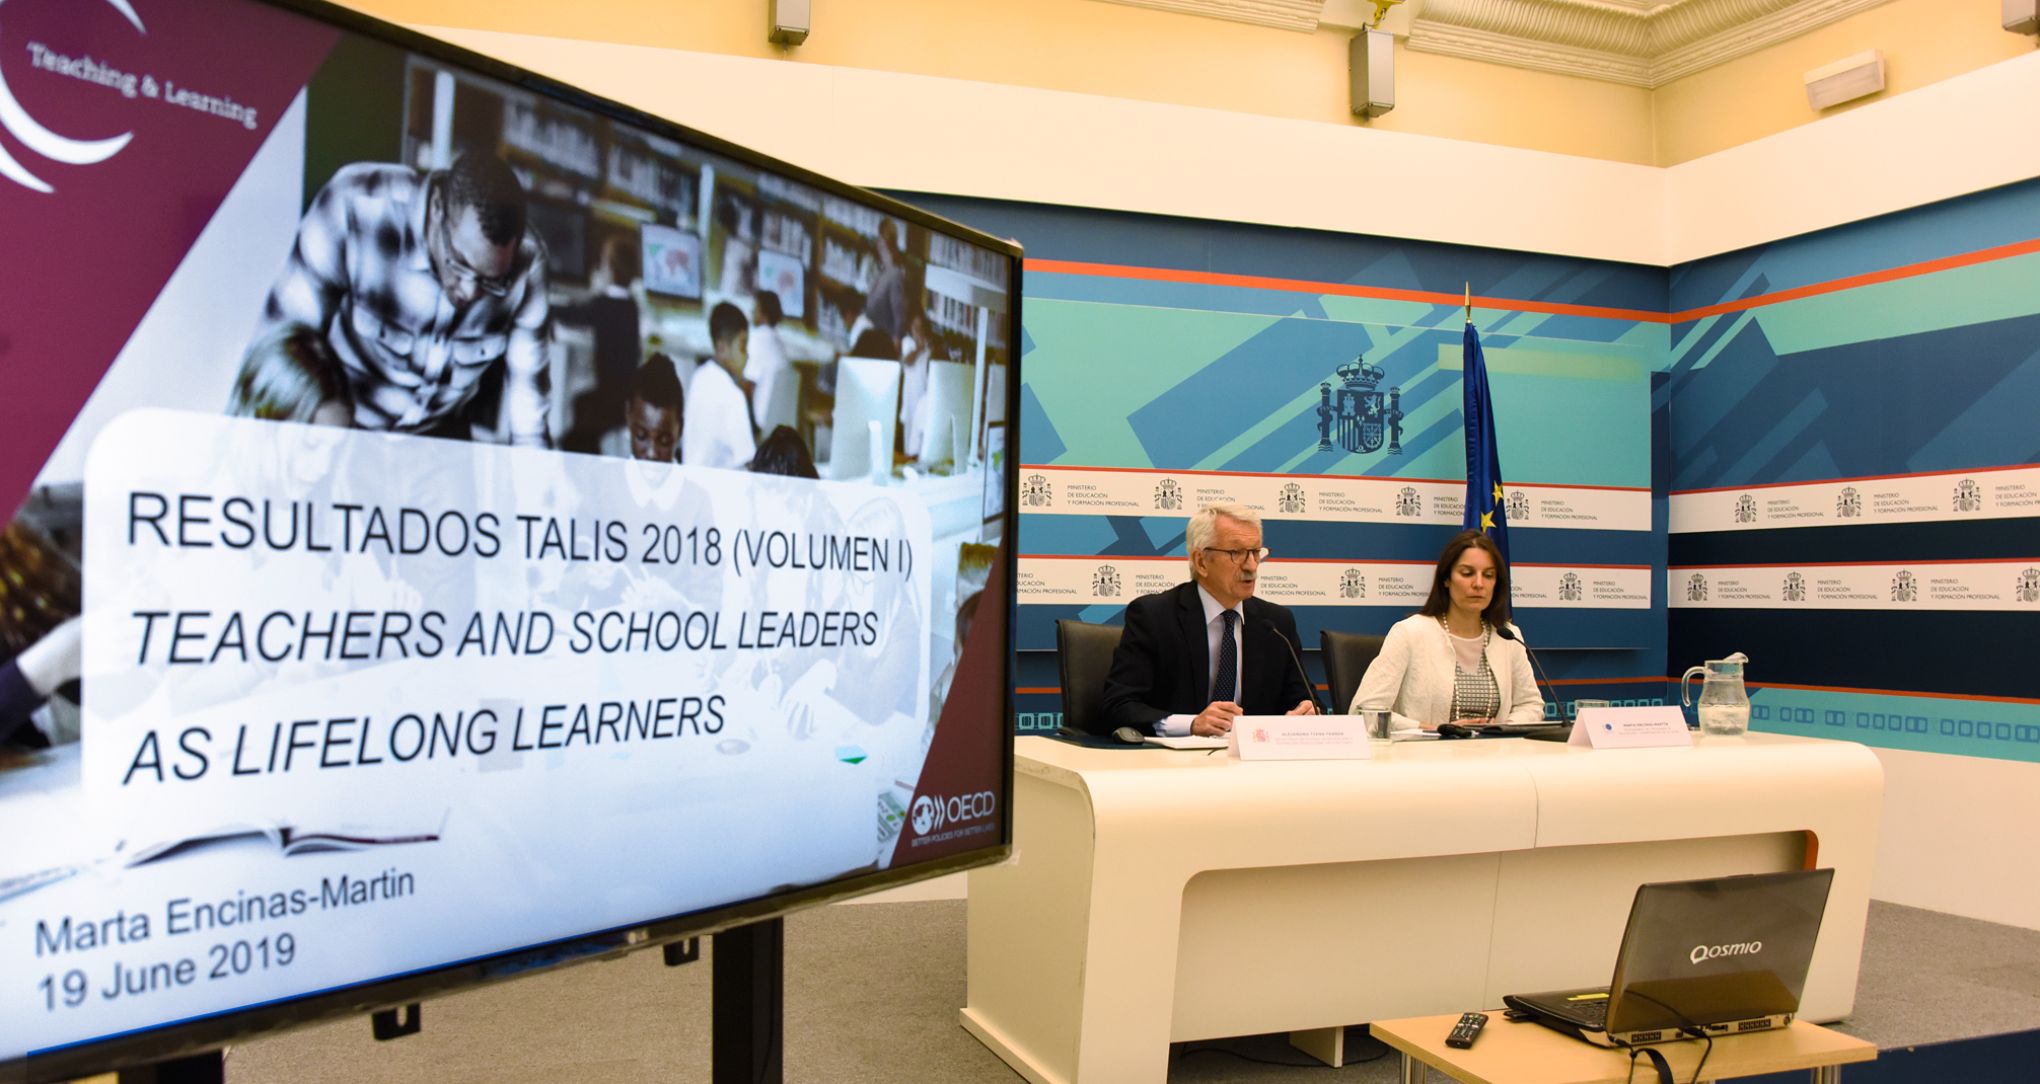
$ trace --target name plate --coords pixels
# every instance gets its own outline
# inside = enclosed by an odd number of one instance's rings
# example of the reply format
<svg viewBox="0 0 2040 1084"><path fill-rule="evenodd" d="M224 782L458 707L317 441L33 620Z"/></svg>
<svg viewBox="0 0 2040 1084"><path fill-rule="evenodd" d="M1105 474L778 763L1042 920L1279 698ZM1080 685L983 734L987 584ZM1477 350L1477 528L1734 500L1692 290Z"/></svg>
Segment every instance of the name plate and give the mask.
<svg viewBox="0 0 2040 1084"><path fill-rule="evenodd" d="M1230 754L1242 760L1371 759L1372 749L1360 717L1339 715L1259 716L1244 715L1235 718L1230 741Z"/></svg>
<svg viewBox="0 0 2040 1084"><path fill-rule="evenodd" d="M1690 747L1693 741L1681 710L1677 706L1659 705L1653 706L1583 708L1578 713L1567 744L1597 749L1629 748Z"/></svg>

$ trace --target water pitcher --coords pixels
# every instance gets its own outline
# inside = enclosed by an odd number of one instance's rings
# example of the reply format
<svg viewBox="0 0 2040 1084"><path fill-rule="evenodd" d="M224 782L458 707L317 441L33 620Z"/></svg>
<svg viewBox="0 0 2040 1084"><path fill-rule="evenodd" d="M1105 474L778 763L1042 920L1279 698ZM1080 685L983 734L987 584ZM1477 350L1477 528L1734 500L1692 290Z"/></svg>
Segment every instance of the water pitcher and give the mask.
<svg viewBox="0 0 2040 1084"><path fill-rule="evenodd" d="M1698 708L1700 728L1703 734L1740 735L1747 731L1750 712L1750 703L1743 681L1744 668L1749 659L1738 651L1723 659L1707 661L1704 665L1692 667L1681 677L1681 698L1684 705L1691 706L1689 682L1696 676L1704 677Z"/></svg>

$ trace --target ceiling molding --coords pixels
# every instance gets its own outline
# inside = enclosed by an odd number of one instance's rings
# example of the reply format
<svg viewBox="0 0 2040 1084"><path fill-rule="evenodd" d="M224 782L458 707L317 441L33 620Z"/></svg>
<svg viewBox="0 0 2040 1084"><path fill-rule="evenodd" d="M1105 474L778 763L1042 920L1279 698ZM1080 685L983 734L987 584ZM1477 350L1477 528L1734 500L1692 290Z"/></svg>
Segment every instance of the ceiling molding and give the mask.
<svg viewBox="0 0 2040 1084"><path fill-rule="evenodd" d="M1214 18L1309 33L1317 29L1326 0L1104 0L1111 3Z"/></svg>
<svg viewBox="0 0 2040 1084"><path fill-rule="evenodd" d="M1425 0L1409 26L1408 45L1413 50L1653 88L1889 2L1885 0Z"/></svg>
<svg viewBox="0 0 2040 1084"><path fill-rule="evenodd" d="M1890 0L1807 0L1766 16L1659 54L1653 62L1656 85L1661 85L1789 39L1883 4Z"/></svg>
<svg viewBox="0 0 2040 1084"><path fill-rule="evenodd" d="M1651 61L1617 52L1534 40L1501 33L1418 20L1412 24L1407 45L1413 50L1607 81L1648 88L1654 85Z"/></svg>

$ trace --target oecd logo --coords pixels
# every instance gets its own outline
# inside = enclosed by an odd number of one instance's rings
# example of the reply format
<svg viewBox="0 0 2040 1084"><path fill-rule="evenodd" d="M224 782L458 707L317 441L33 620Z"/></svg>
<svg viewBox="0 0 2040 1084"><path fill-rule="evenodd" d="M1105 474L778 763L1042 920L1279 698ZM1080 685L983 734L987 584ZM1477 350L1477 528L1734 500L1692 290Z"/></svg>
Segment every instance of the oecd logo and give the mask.
<svg viewBox="0 0 2040 1084"><path fill-rule="evenodd" d="M1795 570L1787 575L1782 586L1782 597L1785 602L1801 602L1805 600L1806 594L1805 577Z"/></svg>
<svg viewBox="0 0 2040 1084"><path fill-rule="evenodd" d="M1404 486L1397 495L1395 505L1396 515L1400 517L1417 517L1422 515L1422 506L1421 495L1411 487Z"/></svg>
<svg viewBox="0 0 2040 1084"><path fill-rule="evenodd" d="M1739 496L1735 505L1734 519L1736 523L1743 524L1756 522L1758 516L1756 503L1751 495L1746 493Z"/></svg>
<svg viewBox="0 0 2040 1084"><path fill-rule="evenodd" d="M1350 599L1366 597L1367 588L1365 576L1357 569L1349 568L1342 573L1340 580L1340 592L1342 597Z"/></svg>
<svg viewBox="0 0 2040 1084"><path fill-rule="evenodd" d="M1381 449L1386 435L1388 455L1401 455L1401 425L1404 415L1399 406L1400 387L1391 387L1386 394L1376 389L1386 370L1366 363L1363 356L1336 369L1341 385L1335 390L1330 382L1320 384L1321 402L1317 410L1320 434L1319 451L1333 449L1335 432L1338 446L1350 453L1371 453Z"/></svg>
<svg viewBox="0 0 2040 1084"><path fill-rule="evenodd" d="M1852 486L1841 490L1836 499L1836 515L1840 518L1859 518L1862 514L1862 506L1859 492Z"/></svg>
<svg viewBox="0 0 2040 1084"><path fill-rule="evenodd" d="M1958 512L1973 512L1981 510L1983 506L1983 495L1980 487L1973 479L1965 478L1958 483L1953 495L1953 507Z"/></svg>
<svg viewBox="0 0 2040 1084"><path fill-rule="evenodd" d="M924 836L941 829L990 818L996 813L997 796L993 791L984 790L975 793L958 795L922 795L916 798L911 809L911 820L916 834Z"/></svg>
<svg viewBox="0 0 2040 1084"><path fill-rule="evenodd" d="M1576 573L1566 572L1560 578L1558 590L1558 596L1561 601L1581 601L1583 597L1583 585L1581 579Z"/></svg>
<svg viewBox="0 0 2040 1084"><path fill-rule="evenodd" d="M1278 498L1278 506L1280 511L1286 514L1300 514L1306 512L1306 498L1304 488L1298 483L1287 483L1281 487Z"/></svg>
<svg viewBox="0 0 2040 1084"><path fill-rule="evenodd" d="M1021 500L1023 504L1033 507L1046 507L1052 505L1052 485L1044 476L1037 473L1028 475L1021 483Z"/></svg>
<svg viewBox="0 0 2040 1084"><path fill-rule="evenodd" d="M1093 595L1097 597L1116 597L1121 593L1121 576L1113 565L1101 565L1095 570L1092 580Z"/></svg>
<svg viewBox="0 0 2040 1084"><path fill-rule="evenodd" d="M1154 507L1161 510L1177 510L1182 507L1183 499L1181 485L1173 478L1165 478L1156 484L1153 496Z"/></svg>
<svg viewBox="0 0 2040 1084"><path fill-rule="evenodd" d="M1688 601L1700 602L1708 600L1708 584L1704 575L1700 573L1693 573L1687 582L1685 596Z"/></svg>
<svg viewBox="0 0 2040 1084"><path fill-rule="evenodd" d="M1520 521L1529 519L1530 505L1528 497L1520 491L1510 491L1507 497L1506 506L1506 515L1509 520Z"/></svg>
<svg viewBox="0 0 2040 1084"><path fill-rule="evenodd" d="M1901 570L1896 574L1891 583L1890 594L1891 600L1901 602L1915 602L1917 589L1915 576L1909 570Z"/></svg>
<svg viewBox="0 0 2040 1084"><path fill-rule="evenodd" d="M929 835L939 824L941 814L939 805L929 796L923 795L915 800L911 813L912 822L917 835Z"/></svg>
<svg viewBox="0 0 2040 1084"><path fill-rule="evenodd" d="M2019 573L2014 592L2018 601L2026 603L2040 602L2040 568L2028 568Z"/></svg>

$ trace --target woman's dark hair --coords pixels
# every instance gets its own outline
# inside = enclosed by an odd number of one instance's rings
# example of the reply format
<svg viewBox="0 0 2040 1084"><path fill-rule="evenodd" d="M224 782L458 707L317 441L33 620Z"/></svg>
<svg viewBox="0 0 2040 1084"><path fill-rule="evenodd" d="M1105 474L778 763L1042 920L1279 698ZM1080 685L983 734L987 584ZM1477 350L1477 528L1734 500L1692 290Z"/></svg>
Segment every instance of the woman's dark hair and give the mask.
<svg viewBox="0 0 2040 1084"><path fill-rule="evenodd" d="M677 417L684 415L684 391L677 375L675 364L669 356L661 352L653 352L633 374L630 384L629 395L651 406L671 412Z"/></svg>
<svg viewBox="0 0 2040 1084"><path fill-rule="evenodd" d="M759 443L748 468L750 472L774 474L812 479L818 479L818 471L805 443L793 428L782 425L777 427Z"/></svg>
<svg viewBox="0 0 2040 1084"><path fill-rule="evenodd" d="M1454 536L1441 553L1438 559L1429 595L1419 613L1426 616L1443 616L1449 611L1451 604L1449 582L1453 569L1468 548L1479 548L1490 556L1496 569L1495 589L1481 617L1490 625L1498 627L1509 621L1510 578L1507 564L1493 540L1481 531L1469 529Z"/></svg>
<svg viewBox="0 0 2040 1084"><path fill-rule="evenodd" d="M900 361L899 343L883 331L876 328L868 328L860 334L849 353L853 357Z"/></svg>

